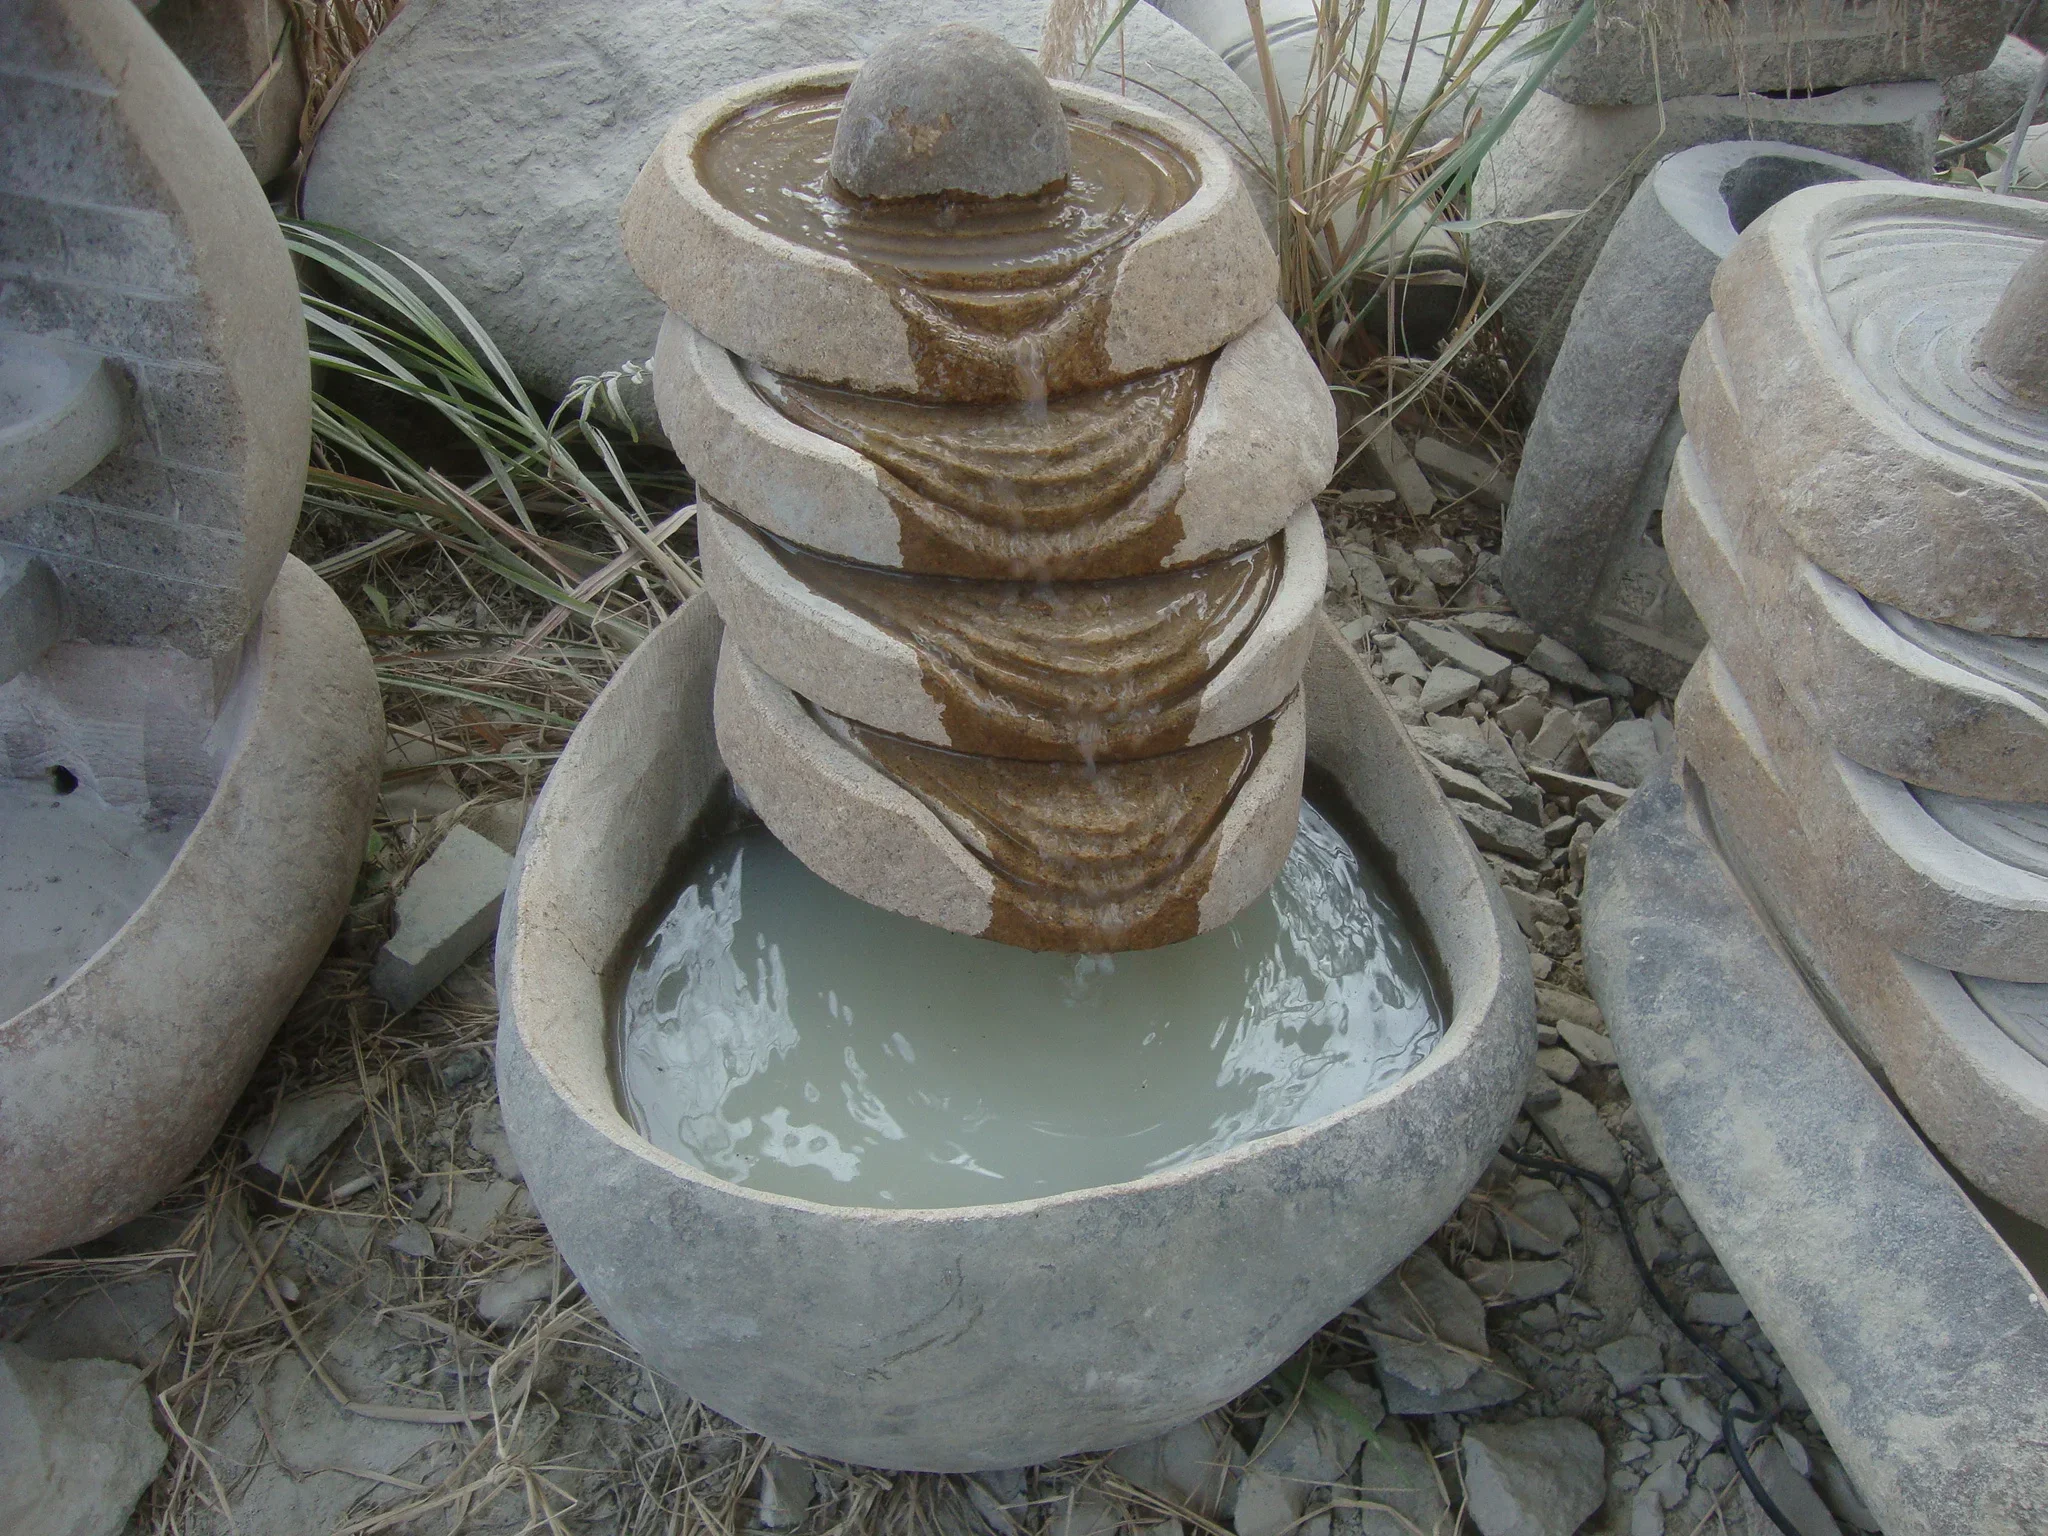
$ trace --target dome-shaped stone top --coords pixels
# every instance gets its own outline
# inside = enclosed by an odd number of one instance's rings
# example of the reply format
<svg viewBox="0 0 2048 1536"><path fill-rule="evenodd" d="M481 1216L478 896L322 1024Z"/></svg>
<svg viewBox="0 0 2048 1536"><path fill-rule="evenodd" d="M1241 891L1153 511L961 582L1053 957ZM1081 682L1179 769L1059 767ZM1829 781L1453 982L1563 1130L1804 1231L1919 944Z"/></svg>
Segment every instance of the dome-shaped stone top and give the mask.
<svg viewBox="0 0 2048 1536"><path fill-rule="evenodd" d="M857 197L891 199L952 193L994 198L1036 195L1063 185L1069 174L1068 132L1060 100L1027 55L991 33L965 24L946 24L891 39L872 55L855 76L847 92L830 157L831 176L841 189Z"/></svg>

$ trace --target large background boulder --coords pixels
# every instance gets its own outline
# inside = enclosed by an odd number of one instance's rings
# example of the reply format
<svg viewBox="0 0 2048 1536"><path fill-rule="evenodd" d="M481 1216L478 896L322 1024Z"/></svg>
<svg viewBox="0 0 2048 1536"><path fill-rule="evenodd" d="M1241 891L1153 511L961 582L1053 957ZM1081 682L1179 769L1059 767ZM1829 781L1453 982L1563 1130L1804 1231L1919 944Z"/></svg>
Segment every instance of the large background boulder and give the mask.
<svg viewBox="0 0 2048 1536"><path fill-rule="evenodd" d="M577 377L651 356L661 308L627 265L618 230L618 211L634 177L677 112L709 94L770 72L866 56L896 32L946 21L973 22L1035 51L1046 6L1038 0L939 0L909 9L892 0L611 0L413 0L360 61L313 154L303 196L307 216L397 248L422 262L474 311L531 388L552 401ZM1121 67L1133 98L1201 119L1249 152L1246 127L1263 133L1265 110L1217 55L1182 28L1142 4L1133 10L1086 83L1116 90ZM638 401L644 427L654 428L651 399Z"/></svg>

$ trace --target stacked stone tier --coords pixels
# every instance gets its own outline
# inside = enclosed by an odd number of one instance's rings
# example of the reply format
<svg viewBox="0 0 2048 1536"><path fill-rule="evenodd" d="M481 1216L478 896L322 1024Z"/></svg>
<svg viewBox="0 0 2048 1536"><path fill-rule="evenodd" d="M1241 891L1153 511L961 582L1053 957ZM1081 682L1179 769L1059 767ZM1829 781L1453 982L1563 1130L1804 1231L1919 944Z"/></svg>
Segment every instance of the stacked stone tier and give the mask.
<svg viewBox="0 0 2048 1536"><path fill-rule="evenodd" d="M2029 571L2048 570L2048 415L1975 366L1975 344L2013 271L2048 231L2048 213L1968 194L1867 183L1810 188L1781 204L1740 241L1715 278L1715 308L1689 352L1680 393L1686 429L1665 498L1664 537L1673 567L1713 641L1681 693L1677 734L1747 879L1844 1024L1927 1132L1980 1187L2038 1222L2048 1211L2048 721L2048 592L2029 597Z"/></svg>
<svg viewBox="0 0 2048 1536"><path fill-rule="evenodd" d="M1227 921L1268 887L1293 843L1305 750L1299 689L1327 567L1312 498L1333 469L1338 437L1330 394L1274 299L1278 268L1236 174L1217 146L1117 98L1061 86L1074 163L1064 190L1048 198L861 202L825 179L846 67L765 80L684 115L641 177L626 211L627 243L644 278L671 303L655 361L658 408L699 485L704 575L726 625L714 713L724 761L770 828L812 869L857 896L934 924L1033 948L1097 951L1166 945ZM746 295L720 286L744 266Z"/></svg>
<svg viewBox="0 0 2048 1536"><path fill-rule="evenodd" d="M1921 1129L1978 1189L2036 1223L2048 1223L2048 987L1986 979L1917 961L1872 938L1864 924L1863 893L1809 843L1790 778L1780 774L1751 703L1711 646L1680 693L1676 727L1685 757L1706 785L1722 843L1853 1045L1879 1071Z"/></svg>
<svg viewBox="0 0 2048 1536"><path fill-rule="evenodd" d="M831 196L826 167L839 104L856 69L850 63L771 76L698 104L681 114L639 176L621 214L628 255L642 280L690 325L731 352L775 372L881 394L959 402L1026 401L1106 386L1214 353L1254 325L1273 305L1279 266L1250 197L1221 142L1119 96L1056 82L1075 147L1070 211L1051 223L970 221L967 232L949 241L947 210L921 198L902 208L852 206Z"/></svg>

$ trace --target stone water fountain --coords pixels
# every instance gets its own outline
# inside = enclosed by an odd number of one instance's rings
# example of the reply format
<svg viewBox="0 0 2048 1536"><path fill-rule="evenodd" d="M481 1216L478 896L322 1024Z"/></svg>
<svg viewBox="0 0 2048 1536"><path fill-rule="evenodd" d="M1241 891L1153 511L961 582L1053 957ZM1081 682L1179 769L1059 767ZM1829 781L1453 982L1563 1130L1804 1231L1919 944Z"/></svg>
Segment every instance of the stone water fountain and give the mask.
<svg viewBox="0 0 2048 1536"><path fill-rule="evenodd" d="M1131 1441L1192 1419L1252 1384L1416 1247L1471 1187L1519 1103L1534 1044L1529 966L1496 892L1358 659L1318 614L1325 556L1312 505L1336 451L1330 398L1275 303L1276 263L1222 146L1122 97L1046 82L1023 55L975 30L951 26L889 44L868 61L759 80L686 110L644 170L623 216L630 256L669 308L655 364L662 419L699 485L708 591L637 650L580 726L534 812L500 927L500 1081L508 1132L541 1214L586 1291L650 1364L723 1413L802 1450L901 1469L988 1470Z"/></svg>
<svg viewBox="0 0 2048 1536"><path fill-rule="evenodd" d="M287 552L308 461L309 371L296 279L274 218L221 117L128 0L37 0L0 18L0 156L11 181L0 247L10 273L0 288L0 1264L92 1238L146 1208L190 1172L338 927L362 857L383 739L368 653L340 602Z"/></svg>
<svg viewBox="0 0 2048 1536"><path fill-rule="evenodd" d="M2048 919L2048 211L2031 202L1878 180L1798 191L1744 233L1713 279L1713 311L1693 341L1680 388L1684 428L1665 501L1665 545L1711 641L1678 697L1680 759L1593 845L1585 910L1588 968L1633 1095L1687 1205L1773 1340L1887 1531L2037 1532L2048 1517Z"/></svg>

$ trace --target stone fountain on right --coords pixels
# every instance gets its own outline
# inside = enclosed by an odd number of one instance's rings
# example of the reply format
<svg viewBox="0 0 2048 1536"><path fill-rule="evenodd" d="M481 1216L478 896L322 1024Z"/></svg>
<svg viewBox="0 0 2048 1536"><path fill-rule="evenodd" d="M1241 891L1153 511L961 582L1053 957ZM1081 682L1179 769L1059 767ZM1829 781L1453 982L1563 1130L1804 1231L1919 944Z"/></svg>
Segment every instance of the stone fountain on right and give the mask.
<svg viewBox="0 0 2048 1536"><path fill-rule="evenodd" d="M1854 180L1798 191L1746 231L1713 279L1713 309L1688 354L1680 393L1685 427L1664 505L1671 564L1711 639L1677 701L1678 759L1593 846L1584 917L1590 976L1639 1107L1681 1191L1888 1531L2019 1533L2048 1522L2048 793L2048 209L1966 191Z"/></svg>

